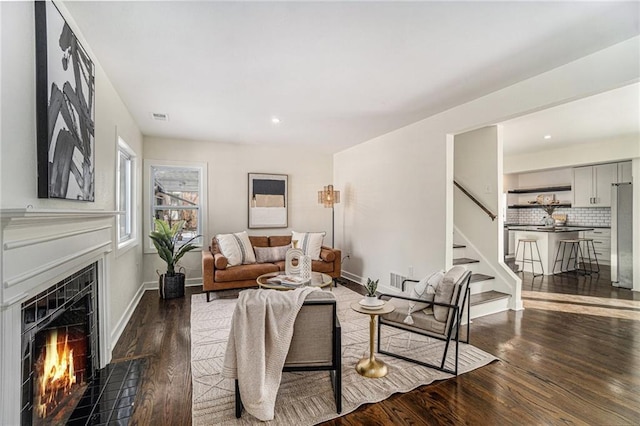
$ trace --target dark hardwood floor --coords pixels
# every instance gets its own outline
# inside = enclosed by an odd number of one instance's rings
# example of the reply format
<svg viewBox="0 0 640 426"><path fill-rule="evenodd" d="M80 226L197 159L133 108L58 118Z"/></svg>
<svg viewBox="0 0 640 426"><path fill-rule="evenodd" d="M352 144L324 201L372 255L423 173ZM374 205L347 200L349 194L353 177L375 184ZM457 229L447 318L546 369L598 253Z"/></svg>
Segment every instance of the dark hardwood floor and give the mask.
<svg viewBox="0 0 640 426"><path fill-rule="evenodd" d="M640 298L637 293L611 287L607 269L599 274L585 277L572 274L532 279L527 273L524 277L523 294L525 310L517 312L510 311L475 319L471 325L471 344L499 357L499 361L452 379L421 387L409 393L395 395L380 403L366 405L352 413L325 423L329 425L420 425L424 424L521 425L559 424L620 425L640 424ZM113 362L144 356L149 360L138 397L131 424L152 425L187 425L191 423L190 327L190 294L199 293L198 289L188 288L186 298L166 301L159 300L156 292L146 292L114 350ZM228 292L218 297L236 297L237 292Z"/></svg>

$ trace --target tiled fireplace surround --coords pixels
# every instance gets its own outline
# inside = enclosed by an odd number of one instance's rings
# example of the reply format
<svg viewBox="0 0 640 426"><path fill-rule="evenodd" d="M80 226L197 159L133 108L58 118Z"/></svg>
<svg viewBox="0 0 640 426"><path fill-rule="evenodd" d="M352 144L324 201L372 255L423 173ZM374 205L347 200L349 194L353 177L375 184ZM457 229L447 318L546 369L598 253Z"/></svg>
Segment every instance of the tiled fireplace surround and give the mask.
<svg viewBox="0 0 640 426"><path fill-rule="evenodd" d="M53 210L13 209L0 211L1 224L0 241L1 245L0 328L0 404L3 424L19 425L20 421L22 370L21 365L21 331L22 325L21 310L23 302L83 268L97 261L100 364L100 368L109 363L111 354L111 339L107 329L109 323L108 312L108 265L113 247L114 223L114 212L90 210Z"/></svg>

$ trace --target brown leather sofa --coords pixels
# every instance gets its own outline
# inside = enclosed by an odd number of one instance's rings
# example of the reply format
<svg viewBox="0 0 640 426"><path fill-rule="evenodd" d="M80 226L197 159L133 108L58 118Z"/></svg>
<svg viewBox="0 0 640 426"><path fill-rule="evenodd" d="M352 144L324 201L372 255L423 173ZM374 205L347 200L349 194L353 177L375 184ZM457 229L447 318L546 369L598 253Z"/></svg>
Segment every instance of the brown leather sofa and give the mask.
<svg viewBox="0 0 640 426"><path fill-rule="evenodd" d="M258 276L271 272L284 271L286 262L282 261L271 263L261 263L233 266L227 266L227 260L218 248L217 240L213 237L209 250L202 250L202 259L203 291L207 292L207 301L209 301L210 291L254 287L258 286L256 280ZM320 255L321 260L312 260L312 271L324 273L335 279L341 277L341 251L323 246ZM291 244L291 235L287 236L248 236L253 247L275 247Z"/></svg>

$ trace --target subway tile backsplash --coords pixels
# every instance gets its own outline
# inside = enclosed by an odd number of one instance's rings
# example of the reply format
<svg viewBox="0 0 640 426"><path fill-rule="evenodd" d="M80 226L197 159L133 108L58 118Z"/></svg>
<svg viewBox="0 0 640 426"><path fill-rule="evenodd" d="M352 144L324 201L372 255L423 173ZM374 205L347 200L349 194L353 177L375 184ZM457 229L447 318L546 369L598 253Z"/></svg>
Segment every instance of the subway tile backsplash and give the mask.
<svg viewBox="0 0 640 426"><path fill-rule="evenodd" d="M606 207L592 208L579 208L557 208L554 213L563 214L567 214L567 226L589 226L610 227L611 221L610 208ZM541 224L546 216L546 214L542 208L533 208L517 209L509 208L507 211L507 223L532 224Z"/></svg>

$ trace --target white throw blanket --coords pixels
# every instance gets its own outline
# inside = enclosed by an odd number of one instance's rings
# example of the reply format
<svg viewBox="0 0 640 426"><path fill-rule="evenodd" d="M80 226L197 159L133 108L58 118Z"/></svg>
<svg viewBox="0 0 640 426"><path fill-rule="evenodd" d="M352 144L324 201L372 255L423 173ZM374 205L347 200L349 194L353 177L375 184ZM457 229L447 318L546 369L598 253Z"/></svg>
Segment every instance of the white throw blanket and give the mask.
<svg viewBox="0 0 640 426"><path fill-rule="evenodd" d="M273 420L276 396L281 382L282 371L292 338L295 320L308 294L319 289L312 287L303 287L291 291L257 290L246 290L241 292L233 314L229 337L222 372L224 377L238 380L241 397L246 411L262 421Z"/></svg>

